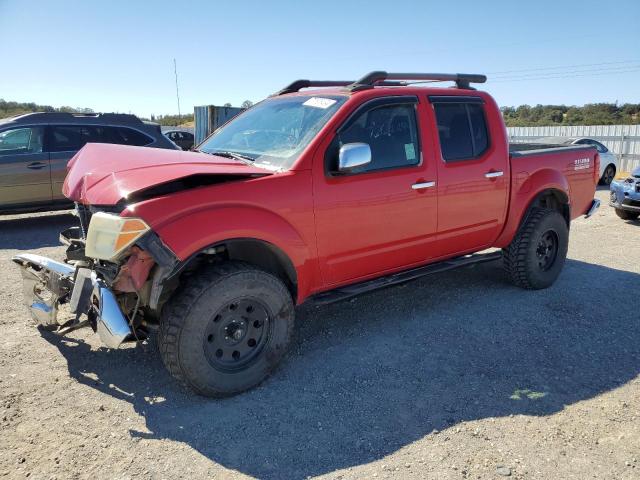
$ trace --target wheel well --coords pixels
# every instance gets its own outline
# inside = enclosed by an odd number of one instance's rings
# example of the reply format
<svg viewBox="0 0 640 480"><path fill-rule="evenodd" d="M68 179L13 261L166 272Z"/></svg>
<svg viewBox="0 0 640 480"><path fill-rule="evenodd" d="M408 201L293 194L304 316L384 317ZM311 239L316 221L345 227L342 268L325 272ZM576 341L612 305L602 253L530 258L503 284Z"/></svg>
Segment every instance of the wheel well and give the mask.
<svg viewBox="0 0 640 480"><path fill-rule="evenodd" d="M221 254L229 260L237 260L246 262L259 267L279 278L284 282L291 294L294 301L297 297L297 275L294 265L285 253L273 244L264 241L253 239L237 239L227 241L217 245L216 249L221 248Z"/></svg>
<svg viewBox="0 0 640 480"><path fill-rule="evenodd" d="M297 275L295 267L287 255L273 244L261 240L241 238L227 240L208 247L196 253L170 271L163 272L159 271L151 293L150 310L153 315L157 316L165 303L178 288L184 277L191 275L196 271L209 265L231 260L242 261L257 266L282 280L289 291L295 303L297 296Z"/></svg>
<svg viewBox="0 0 640 480"><path fill-rule="evenodd" d="M568 228L570 225L571 217L568 197L565 192L554 189L550 189L541 192L536 196L530 205L527 212L527 217L532 208L542 208L551 209L557 211L562 215L566 222Z"/></svg>

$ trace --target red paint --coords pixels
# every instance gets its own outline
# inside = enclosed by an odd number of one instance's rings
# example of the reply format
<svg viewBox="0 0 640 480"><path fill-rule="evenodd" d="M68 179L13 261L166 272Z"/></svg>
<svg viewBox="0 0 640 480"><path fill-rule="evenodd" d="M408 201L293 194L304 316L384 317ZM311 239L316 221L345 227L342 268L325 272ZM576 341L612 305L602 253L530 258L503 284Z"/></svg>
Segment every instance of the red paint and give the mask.
<svg viewBox="0 0 640 480"><path fill-rule="evenodd" d="M78 152L68 164L69 171L63 186L63 194L68 198L81 203L100 205L112 205L131 194L162 183L194 175L265 175L271 172L236 161L201 153L162 149L136 147L111 144L93 144L89 143Z"/></svg>
<svg viewBox="0 0 640 480"><path fill-rule="evenodd" d="M370 89L354 93L311 142L288 172L274 173L233 161L198 153L108 145L88 145L75 157L65 184L65 193L74 200L100 205L116 204L128 192L140 191L150 186L191 175L246 175L261 174L265 176L201 187L158 197L129 206L121 215L143 218L182 261L208 246L234 238L253 238L268 242L281 250L291 261L297 271L299 304L312 294L357 281L493 246L506 246L512 239L527 208L538 193L549 188L559 190L569 198L572 219L585 213L594 195L597 172L597 157L595 149L509 158L506 132L498 107L490 96L483 92L453 89L404 87ZM337 128L362 103L373 98L400 94L418 96L418 118L423 162L417 166L350 176L330 177L324 172L324 154ZM427 96L444 95L482 96L491 140L490 147L478 160L449 163L442 161L433 108ZM436 188L413 191L411 184L435 180ZM589 168L575 169L574 160L589 158ZM504 171L502 178L486 179L484 174L493 171ZM320 94L343 94L344 90L323 90Z"/></svg>

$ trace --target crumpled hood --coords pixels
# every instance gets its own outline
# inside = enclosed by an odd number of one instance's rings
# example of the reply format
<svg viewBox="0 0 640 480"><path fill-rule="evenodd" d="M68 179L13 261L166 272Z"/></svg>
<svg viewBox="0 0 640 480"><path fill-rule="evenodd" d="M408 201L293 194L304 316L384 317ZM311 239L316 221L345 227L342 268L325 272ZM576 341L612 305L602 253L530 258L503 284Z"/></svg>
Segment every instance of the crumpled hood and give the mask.
<svg viewBox="0 0 640 480"><path fill-rule="evenodd" d="M107 144L90 143L84 146L71 160L68 165L68 172L62 191L67 198L80 203L99 205L114 205L131 195L159 185L183 178L200 175L211 176L227 176L250 177L269 175L273 172L234 160L196 152Z"/></svg>

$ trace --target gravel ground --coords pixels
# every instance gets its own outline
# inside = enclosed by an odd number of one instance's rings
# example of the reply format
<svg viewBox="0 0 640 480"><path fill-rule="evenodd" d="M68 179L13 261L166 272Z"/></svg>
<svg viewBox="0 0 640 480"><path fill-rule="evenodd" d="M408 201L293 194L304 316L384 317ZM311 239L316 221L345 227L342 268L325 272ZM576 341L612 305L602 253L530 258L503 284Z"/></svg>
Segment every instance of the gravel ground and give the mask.
<svg viewBox="0 0 640 480"><path fill-rule="evenodd" d="M203 478L253 477L278 479L323 476L327 478L537 478L541 479L640 478L640 316L637 301L640 290L640 223L620 221L606 204L593 219L575 221L572 227L569 259L558 282L550 290L527 292L509 285L496 262L442 274L328 306L299 308L297 332L292 351L277 373L259 388L235 398L219 401L207 400L182 391L165 372L154 343L113 351L102 348L91 331L74 332L68 339L40 332L30 325L27 313L21 303L20 274L10 261L12 254L28 250L62 259L63 248L58 246L57 233L75 220L66 212L0 218L0 402L0 478ZM608 192L601 190L597 194L605 205Z"/></svg>

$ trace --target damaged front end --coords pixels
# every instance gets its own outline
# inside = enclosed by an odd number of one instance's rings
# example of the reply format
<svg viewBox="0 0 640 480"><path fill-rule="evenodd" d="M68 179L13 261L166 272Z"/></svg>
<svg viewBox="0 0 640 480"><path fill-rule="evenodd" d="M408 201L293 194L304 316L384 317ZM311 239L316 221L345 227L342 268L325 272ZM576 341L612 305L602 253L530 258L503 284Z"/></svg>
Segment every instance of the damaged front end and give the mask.
<svg viewBox="0 0 640 480"><path fill-rule="evenodd" d="M122 312L115 295L108 287L105 282L98 277L96 273L87 268L77 268L71 265L58 262L42 256L30 254L23 254L13 257L13 261L22 267L24 300L35 322L47 329L53 329L64 326L71 326L79 322L80 315L86 314L88 322L98 334L103 344L110 348L117 348L124 342L135 339L132 328ZM71 313L76 314L76 318L60 324L58 317L59 305L69 303Z"/></svg>
<svg viewBox="0 0 640 480"><path fill-rule="evenodd" d="M108 260L87 257L85 253L86 243L92 229L95 238L96 226L91 227L81 218L81 226L68 229L61 233L60 241L67 246L66 264L41 256L27 253L14 256L13 261L20 266L23 279L24 301L34 321L45 329L66 332L85 326L91 326L106 347L117 348L126 342L142 340L154 325L149 320L153 312L149 307L152 294L157 298L160 294L152 290L161 288L161 281L165 274L172 270L176 260L172 253L151 230L145 231L124 247L117 243L120 249L114 257ZM71 315L59 314L60 305L68 304ZM98 230L98 235L106 236L103 231ZM126 230L120 236L132 234Z"/></svg>

